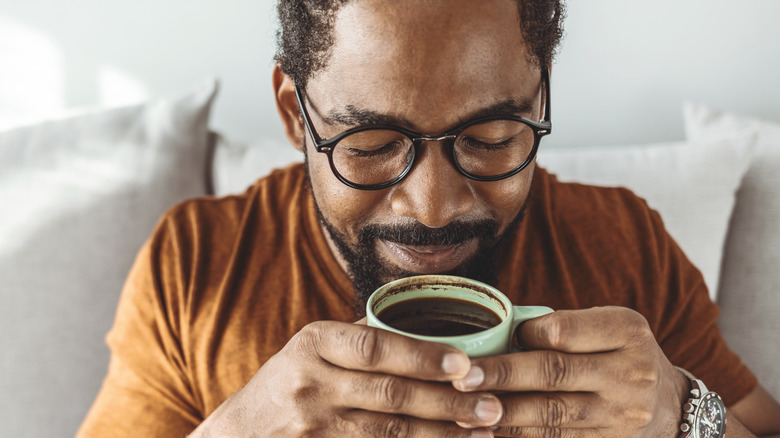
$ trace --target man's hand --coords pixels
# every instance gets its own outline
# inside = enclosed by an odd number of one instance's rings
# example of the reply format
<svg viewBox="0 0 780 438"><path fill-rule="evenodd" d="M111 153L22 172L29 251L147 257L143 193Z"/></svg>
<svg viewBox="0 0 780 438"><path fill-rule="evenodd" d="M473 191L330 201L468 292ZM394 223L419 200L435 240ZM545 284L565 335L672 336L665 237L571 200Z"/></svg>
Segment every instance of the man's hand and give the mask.
<svg viewBox="0 0 780 438"><path fill-rule="evenodd" d="M496 391L504 404L504 415L495 434L499 436L550 437L678 437L681 411L689 386L687 379L672 366L658 345L645 319L630 309L610 307L573 311L560 311L523 323L518 333L521 344L532 351L475 359L472 368L465 378L452 384L461 391Z"/></svg>
<svg viewBox="0 0 780 438"><path fill-rule="evenodd" d="M455 390L449 382L463 378L469 370L470 362L467 356L455 348L416 340L363 325L332 322L316 322L307 326L261 368L247 385L221 405L195 432L191 437L295 437L299 436L336 437L448 437L493 436L485 427L493 425L502 417L501 404L495 395L485 392L462 392ZM459 426L455 422L471 425L466 428Z"/></svg>

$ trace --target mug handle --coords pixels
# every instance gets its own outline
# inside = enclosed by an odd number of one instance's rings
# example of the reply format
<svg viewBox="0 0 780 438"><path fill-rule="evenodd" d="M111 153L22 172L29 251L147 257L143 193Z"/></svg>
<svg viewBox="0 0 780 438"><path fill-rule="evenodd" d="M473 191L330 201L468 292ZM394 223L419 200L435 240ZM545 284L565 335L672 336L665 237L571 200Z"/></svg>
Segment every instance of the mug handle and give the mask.
<svg viewBox="0 0 780 438"><path fill-rule="evenodd" d="M509 342L509 346L508 351L513 352L519 352L524 350L518 346L514 344L514 342L516 331L520 324L534 318L548 314L553 312L553 309L545 306L513 306L513 316Z"/></svg>

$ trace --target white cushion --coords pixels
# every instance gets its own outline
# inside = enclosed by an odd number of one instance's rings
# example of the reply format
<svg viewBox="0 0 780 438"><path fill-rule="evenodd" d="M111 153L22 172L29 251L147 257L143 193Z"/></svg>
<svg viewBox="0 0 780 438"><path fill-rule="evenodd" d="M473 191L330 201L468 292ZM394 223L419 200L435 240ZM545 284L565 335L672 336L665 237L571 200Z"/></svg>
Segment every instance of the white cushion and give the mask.
<svg viewBox="0 0 780 438"><path fill-rule="evenodd" d="M108 352L103 339L112 322L121 287L138 250L165 209L185 198L207 193L208 115L217 87L212 81L190 95L180 99L97 112L0 132L0 324L0 436L18 437L73 436L97 393L108 364Z"/></svg>
<svg viewBox="0 0 780 438"><path fill-rule="evenodd" d="M738 353L775 397L780 401L780 349L777 338L780 333L780 124L756 119L689 103L684 106L685 133L689 139L698 141L752 133L757 135L755 156L739 191L725 247L719 302L722 312L719 323L731 347Z"/></svg>
<svg viewBox="0 0 780 438"><path fill-rule="evenodd" d="M215 150L213 165L213 173L214 193L219 196L240 193L261 177L266 175L275 168L284 167L295 162L303 161L303 154L287 143L281 144L271 140L261 141L255 144L228 141L220 137Z"/></svg>
<svg viewBox="0 0 780 438"><path fill-rule="evenodd" d="M694 264L702 273L713 299L717 296L722 250L737 189L750 161L754 136L744 135L740 137L701 143L669 143L615 147L595 147L568 149L540 148L538 159L539 164L558 176L560 180L604 186L624 186L647 200L648 204L659 212L669 232Z"/></svg>

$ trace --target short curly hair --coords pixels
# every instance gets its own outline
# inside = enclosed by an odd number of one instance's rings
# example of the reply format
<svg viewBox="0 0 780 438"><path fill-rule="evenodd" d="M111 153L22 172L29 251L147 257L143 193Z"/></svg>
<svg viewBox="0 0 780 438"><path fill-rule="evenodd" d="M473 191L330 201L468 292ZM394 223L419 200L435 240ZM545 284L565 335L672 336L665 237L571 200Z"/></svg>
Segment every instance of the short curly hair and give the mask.
<svg viewBox="0 0 780 438"><path fill-rule="evenodd" d="M325 67L333 41L332 32L336 14L340 8L353 0L279 0L277 6L279 24L275 60L283 72L294 80L301 88L305 88L307 82L314 73ZM531 53L533 62L538 66L549 65L555 56L558 46L563 35L563 23L565 16L565 6L562 0L516 0L524 39Z"/></svg>

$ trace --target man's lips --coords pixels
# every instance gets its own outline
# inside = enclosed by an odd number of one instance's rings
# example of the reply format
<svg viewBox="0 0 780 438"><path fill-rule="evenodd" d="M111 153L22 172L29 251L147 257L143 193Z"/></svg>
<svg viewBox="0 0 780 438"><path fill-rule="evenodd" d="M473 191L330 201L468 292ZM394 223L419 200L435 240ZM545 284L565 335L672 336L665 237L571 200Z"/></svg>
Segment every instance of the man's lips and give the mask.
<svg viewBox="0 0 780 438"><path fill-rule="evenodd" d="M449 271L460 265L477 250L478 239L471 239L457 245L441 246L414 246L378 239L380 251L401 268L407 271L422 274L429 274Z"/></svg>

